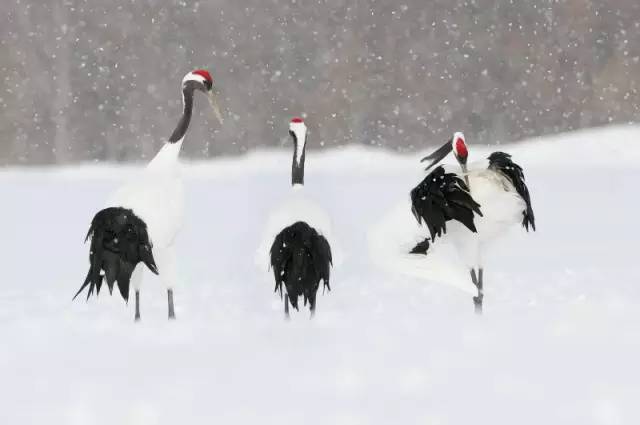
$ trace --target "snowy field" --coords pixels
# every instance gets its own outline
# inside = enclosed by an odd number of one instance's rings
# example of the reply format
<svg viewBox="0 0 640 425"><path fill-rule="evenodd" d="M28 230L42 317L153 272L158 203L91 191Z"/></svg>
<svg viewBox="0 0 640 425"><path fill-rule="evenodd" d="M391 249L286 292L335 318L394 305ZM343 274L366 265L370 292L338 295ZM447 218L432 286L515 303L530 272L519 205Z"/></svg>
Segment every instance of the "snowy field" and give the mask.
<svg viewBox="0 0 640 425"><path fill-rule="evenodd" d="M178 242L181 281L175 292L178 321L167 322L165 293L156 279L147 278L141 294L142 323L133 323L133 306L104 291L98 299L70 301L88 270L88 247L82 243L92 217L113 189L137 171L135 167L88 166L60 169L0 170L1 217L5 225L0 246L3 270L0 297L0 424L298 424L640 424L640 268L639 233L640 127L612 127L499 147L524 167L536 215L537 233L515 230L496 247L486 264L485 315L475 316L470 294L442 280L427 281L388 272L369 256L369 234L390 209L405 199L422 174L419 155L403 156L358 147L307 155L307 190L331 214L344 256L342 264L334 269L331 294L318 297L318 314L312 322L305 311L294 313L290 323L283 320L282 303L274 293L271 273L255 268L253 258L269 212L288 191L291 151L252 153L246 157L186 165L187 222ZM486 154L491 148L474 146L472 135L468 135L472 159Z"/></svg>

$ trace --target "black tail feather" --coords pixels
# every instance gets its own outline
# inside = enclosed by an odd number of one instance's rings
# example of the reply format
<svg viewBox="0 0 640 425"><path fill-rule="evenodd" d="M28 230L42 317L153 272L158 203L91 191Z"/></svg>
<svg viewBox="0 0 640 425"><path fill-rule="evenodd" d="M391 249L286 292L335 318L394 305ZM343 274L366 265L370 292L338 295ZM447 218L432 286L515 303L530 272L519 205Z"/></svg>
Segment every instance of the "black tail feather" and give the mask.
<svg viewBox="0 0 640 425"><path fill-rule="evenodd" d="M80 288L73 297L72 301L73 299L74 301L77 297L92 280L91 277L91 270L90 270L87 275L84 282ZM93 287L93 284L92 287L88 290L87 300Z"/></svg>
<svg viewBox="0 0 640 425"><path fill-rule="evenodd" d="M111 294L116 281L119 291L124 300L128 301L130 281L133 272L138 263L143 262L153 273L158 274L157 267L153 255L146 224L130 210L119 207L103 209L93 218L86 240L91 239L89 260L90 268L83 284L74 297L74 300L88 285L87 299L95 292L98 296L104 278Z"/></svg>
<svg viewBox="0 0 640 425"><path fill-rule="evenodd" d="M287 296L293 308L298 309L298 298L302 295L305 305L315 308L315 298L321 279L323 283L323 288L330 290L330 270L332 263L332 256L329 242L313 228L303 222L297 222L282 230L275 238L270 251L271 263L275 281L275 291L282 294L283 286L286 288Z"/></svg>
<svg viewBox="0 0 640 425"><path fill-rule="evenodd" d="M329 291L331 291L330 282L330 271L332 264L332 255L329 243L323 235L319 235L315 241L314 247L311 251L314 262L319 265L320 273L323 283L323 288L325 288Z"/></svg>

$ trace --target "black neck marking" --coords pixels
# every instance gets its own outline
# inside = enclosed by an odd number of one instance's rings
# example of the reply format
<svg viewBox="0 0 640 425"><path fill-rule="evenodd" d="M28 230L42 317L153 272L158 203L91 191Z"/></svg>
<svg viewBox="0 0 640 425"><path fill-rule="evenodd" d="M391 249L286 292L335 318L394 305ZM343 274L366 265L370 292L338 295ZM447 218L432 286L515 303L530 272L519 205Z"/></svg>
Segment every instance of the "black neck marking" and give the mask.
<svg viewBox="0 0 640 425"><path fill-rule="evenodd" d="M291 184L294 185L298 184L300 185L304 185L304 165L305 161L306 139L306 135L304 145L300 148L297 137L295 132L291 131L290 130L290 134L293 139L294 145L293 157L292 162L292 171ZM303 149L300 157L300 161L297 160L298 156L298 149Z"/></svg>
<svg viewBox="0 0 640 425"><path fill-rule="evenodd" d="M175 129L169 139L169 143L175 143L184 138L191 119L193 108L193 101L195 86L188 81L183 88L183 113Z"/></svg>

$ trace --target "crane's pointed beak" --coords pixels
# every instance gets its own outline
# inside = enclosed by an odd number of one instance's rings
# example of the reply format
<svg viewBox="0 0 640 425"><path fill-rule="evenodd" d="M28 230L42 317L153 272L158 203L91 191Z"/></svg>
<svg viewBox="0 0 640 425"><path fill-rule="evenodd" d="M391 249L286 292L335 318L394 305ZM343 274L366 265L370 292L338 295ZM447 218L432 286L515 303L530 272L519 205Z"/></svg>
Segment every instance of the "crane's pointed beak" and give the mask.
<svg viewBox="0 0 640 425"><path fill-rule="evenodd" d="M220 108L217 101L217 96L213 89L207 94L209 94L208 98L215 117L219 122L222 125L224 122L221 112Z"/></svg>
<svg viewBox="0 0 640 425"><path fill-rule="evenodd" d="M446 143L431 154L421 159L421 162L432 161L426 168L425 170L428 170L445 158L452 150L452 143L450 139Z"/></svg>

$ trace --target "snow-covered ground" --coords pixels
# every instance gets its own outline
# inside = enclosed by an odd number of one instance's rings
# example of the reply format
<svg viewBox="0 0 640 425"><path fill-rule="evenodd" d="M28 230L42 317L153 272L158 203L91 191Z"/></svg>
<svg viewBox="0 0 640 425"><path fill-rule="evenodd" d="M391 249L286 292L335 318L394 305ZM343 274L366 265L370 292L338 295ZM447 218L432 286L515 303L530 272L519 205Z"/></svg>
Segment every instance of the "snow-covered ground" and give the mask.
<svg viewBox="0 0 640 425"><path fill-rule="evenodd" d="M290 151L252 153L246 157L185 165L188 205L186 226L178 241L182 282L176 290L177 322L167 322L165 294L157 280L148 278L142 292L142 323L133 323L133 306L105 292L98 299L70 301L86 274L88 247L82 242L93 214L115 187L137 170L133 167L86 166L60 169L0 171L2 281L0 285L0 424L9 424L317 424L639 424L640 366L640 253L638 249L640 158L640 128L619 127L587 131L501 147L526 169L539 232L515 231L498 245L487 262L485 315L477 317L469 294L438 279L431 282L388 272L369 256L368 237L388 211L405 198L422 174L419 155L403 156L355 147L308 155L306 179L309 193L332 214L334 231L345 254L343 263L334 270L331 294L319 297L317 318L310 322L307 311L296 312L288 323L283 320L281 300L274 294L270 272L254 268L254 254L269 212L288 191ZM470 136L471 155L484 155L490 148L474 146Z"/></svg>

